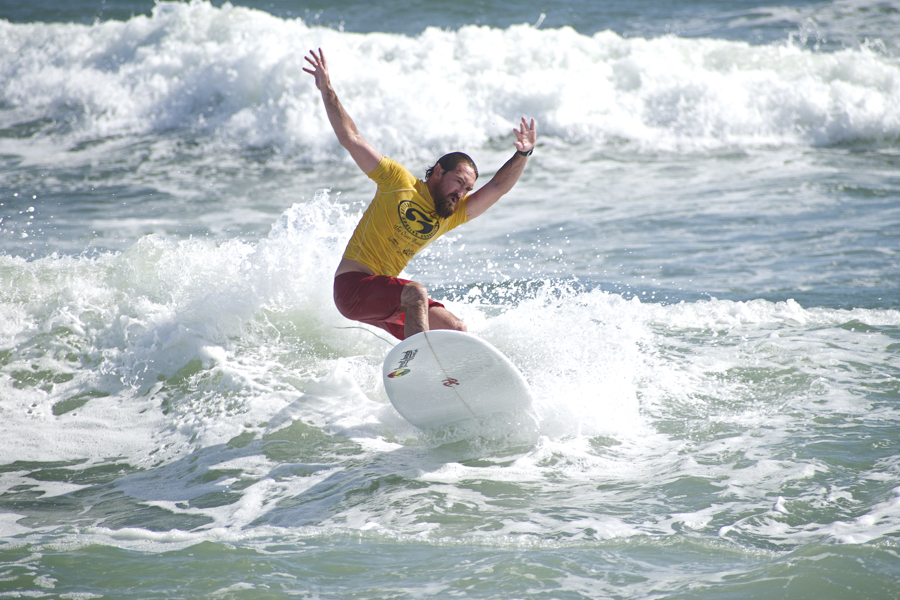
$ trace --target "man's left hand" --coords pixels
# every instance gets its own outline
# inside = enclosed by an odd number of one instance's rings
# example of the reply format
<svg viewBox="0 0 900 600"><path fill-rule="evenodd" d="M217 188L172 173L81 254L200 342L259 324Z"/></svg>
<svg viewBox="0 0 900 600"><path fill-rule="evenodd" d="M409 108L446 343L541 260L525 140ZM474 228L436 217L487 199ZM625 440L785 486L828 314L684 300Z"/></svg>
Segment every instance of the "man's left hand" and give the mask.
<svg viewBox="0 0 900 600"><path fill-rule="evenodd" d="M528 124L523 116L519 129L512 129L517 139L518 140L514 143L516 148L519 152L526 153L534 148L536 141L536 131L534 118Z"/></svg>

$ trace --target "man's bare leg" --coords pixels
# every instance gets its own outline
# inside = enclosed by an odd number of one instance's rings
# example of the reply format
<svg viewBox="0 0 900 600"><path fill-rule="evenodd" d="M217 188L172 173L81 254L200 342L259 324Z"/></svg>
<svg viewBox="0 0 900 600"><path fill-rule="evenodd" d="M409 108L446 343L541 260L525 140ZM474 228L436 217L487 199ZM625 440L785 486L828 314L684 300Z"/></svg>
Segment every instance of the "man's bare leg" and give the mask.
<svg viewBox="0 0 900 600"><path fill-rule="evenodd" d="M427 291L422 285L415 282L410 282L404 286L401 295L401 307L405 312L404 334L406 338L420 332L429 330L428 300Z"/></svg>
<svg viewBox="0 0 900 600"><path fill-rule="evenodd" d="M445 308L436 306L429 308L428 312L429 316L429 324L431 329L447 329L467 332L467 328L464 322Z"/></svg>
<svg viewBox="0 0 900 600"><path fill-rule="evenodd" d="M404 327L404 334L407 338L417 333L434 329L450 329L462 331L467 331L465 323L446 309L442 307L435 307L429 308L426 288L417 282L410 282L404 286L401 296L401 306L405 311L406 315Z"/></svg>

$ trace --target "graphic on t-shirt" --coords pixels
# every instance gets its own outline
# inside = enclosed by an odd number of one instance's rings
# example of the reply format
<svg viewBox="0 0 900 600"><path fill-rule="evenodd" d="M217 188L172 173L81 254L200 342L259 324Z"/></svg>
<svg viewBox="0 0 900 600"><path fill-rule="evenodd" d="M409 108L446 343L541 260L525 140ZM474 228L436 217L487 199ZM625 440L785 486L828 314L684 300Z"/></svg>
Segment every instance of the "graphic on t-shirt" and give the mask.
<svg viewBox="0 0 900 600"><path fill-rule="evenodd" d="M399 202L398 209L401 222L406 230L411 234L417 238L425 240L429 239L435 235L439 228L439 224L437 220L428 215L428 211L420 205L409 200Z"/></svg>

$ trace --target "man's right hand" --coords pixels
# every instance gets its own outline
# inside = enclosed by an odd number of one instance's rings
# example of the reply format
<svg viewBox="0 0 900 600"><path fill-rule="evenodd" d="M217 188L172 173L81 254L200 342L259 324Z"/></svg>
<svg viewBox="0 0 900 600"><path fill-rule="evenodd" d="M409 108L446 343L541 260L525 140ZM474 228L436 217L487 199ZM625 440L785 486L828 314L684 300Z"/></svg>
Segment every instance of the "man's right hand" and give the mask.
<svg viewBox="0 0 900 600"><path fill-rule="evenodd" d="M375 170L382 159L382 155L376 150L362 137L353 121L344 109L331 86L327 64L323 52L320 47L318 54L313 49L305 59L313 68L303 67L304 71L315 76L316 86L320 90L328 118L340 144L345 148L364 173L368 174Z"/></svg>
<svg viewBox="0 0 900 600"><path fill-rule="evenodd" d="M321 91L332 88L331 87L327 64L322 51L320 47L317 55L315 50L310 50L310 55L304 57L306 61L312 65L312 69L304 67L303 70L308 73L312 74L315 78L317 88Z"/></svg>

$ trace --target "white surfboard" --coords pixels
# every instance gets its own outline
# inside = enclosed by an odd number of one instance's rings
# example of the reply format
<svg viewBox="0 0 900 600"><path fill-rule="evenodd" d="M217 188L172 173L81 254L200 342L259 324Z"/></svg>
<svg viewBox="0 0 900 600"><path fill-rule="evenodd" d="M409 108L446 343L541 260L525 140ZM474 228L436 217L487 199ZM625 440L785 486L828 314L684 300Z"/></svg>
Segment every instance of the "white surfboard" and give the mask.
<svg viewBox="0 0 900 600"><path fill-rule="evenodd" d="M471 334L449 330L433 330L414 335L395 346L385 359L383 366L384 385L390 400L401 416L420 429L439 427L462 420L481 417L489 414L528 408L532 402L531 393L521 373L501 352L485 341Z"/></svg>

